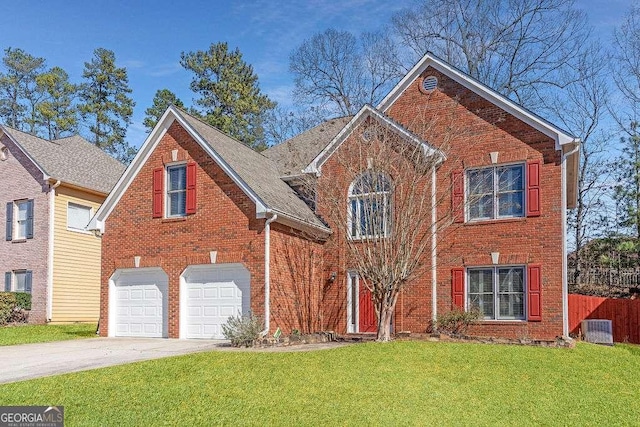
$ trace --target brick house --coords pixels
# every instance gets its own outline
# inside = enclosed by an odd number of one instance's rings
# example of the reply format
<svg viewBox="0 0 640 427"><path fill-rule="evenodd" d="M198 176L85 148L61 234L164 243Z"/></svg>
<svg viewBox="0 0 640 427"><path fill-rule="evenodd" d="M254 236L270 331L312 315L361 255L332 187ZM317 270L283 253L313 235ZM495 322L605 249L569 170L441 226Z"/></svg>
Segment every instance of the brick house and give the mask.
<svg viewBox="0 0 640 427"><path fill-rule="evenodd" d="M4 126L0 126L0 180L3 184L0 190L3 207L0 211L0 220L5 226L5 236L0 241L0 270L4 275L3 290L9 292L28 292L33 295L29 323L60 322L97 322L99 312L99 274L101 251L101 240L86 228L91 217L97 210L125 168L122 164L80 137L76 136L50 141Z"/></svg>
<svg viewBox="0 0 640 427"><path fill-rule="evenodd" d="M341 333L375 331L375 315L367 292L345 253L343 238L357 239L369 220L354 210L349 224L332 224L326 212L333 208L321 192L311 194L300 185L304 177L314 176L317 188L330 181L342 186L345 211L362 203L357 181L347 182L345 166L336 159L360 138L370 138L371 128L382 126L404 143L424 147L424 153L442 153L441 162L425 184L436 200L423 214L436 218L450 215L452 219L423 260L425 265L399 297L392 324L396 331L424 332L435 315L458 307L479 309L482 318L471 327L475 335L548 339L568 334L565 230L566 210L575 204L579 141L558 128L428 53L396 86L377 107L364 106L356 116L333 119L259 154L175 107L169 107L89 226L102 232L101 336L144 336L186 338L221 338L221 326L231 314L252 312L265 317L265 332L331 330ZM446 154L439 151L444 139L448 139ZM387 189L377 189L383 198Z"/></svg>

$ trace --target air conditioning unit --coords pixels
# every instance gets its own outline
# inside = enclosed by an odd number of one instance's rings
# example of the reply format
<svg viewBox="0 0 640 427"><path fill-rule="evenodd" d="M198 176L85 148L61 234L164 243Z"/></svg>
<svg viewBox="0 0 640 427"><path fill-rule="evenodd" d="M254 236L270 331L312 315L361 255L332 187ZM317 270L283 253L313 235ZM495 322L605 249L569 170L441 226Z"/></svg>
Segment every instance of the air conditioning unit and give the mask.
<svg viewBox="0 0 640 427"><path fill-rule="evenodd" d="M581 321L581 326L584 340L588 342L600 344L613 345L612 321L604 319L590 319Z"/></svg>

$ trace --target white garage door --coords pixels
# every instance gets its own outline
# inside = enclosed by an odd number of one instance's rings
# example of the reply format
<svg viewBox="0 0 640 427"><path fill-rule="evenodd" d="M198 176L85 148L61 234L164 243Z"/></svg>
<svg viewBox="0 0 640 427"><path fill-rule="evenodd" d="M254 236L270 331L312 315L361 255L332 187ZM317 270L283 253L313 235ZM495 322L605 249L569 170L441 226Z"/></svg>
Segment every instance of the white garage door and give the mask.
<svg viewBox="0 0 640 427"><path fill-rule="evenodd" d="M115 299L115 336L124 337L168 337L167 301L168 277L161 269L130 269L128 270L121 270L114 281Z"/></svg>
<svg viewBox="0 0 640 427"><path fill-rule="evenodd" d="M182 318L184 337L188 338L211 339L224 339L222 325L226 323L229 317L240 314L248 314L250 307L250 272L241 264L220 264L216 265L191 266L186 269L184 275L184 297L182 306L183 314Z"/></svg>

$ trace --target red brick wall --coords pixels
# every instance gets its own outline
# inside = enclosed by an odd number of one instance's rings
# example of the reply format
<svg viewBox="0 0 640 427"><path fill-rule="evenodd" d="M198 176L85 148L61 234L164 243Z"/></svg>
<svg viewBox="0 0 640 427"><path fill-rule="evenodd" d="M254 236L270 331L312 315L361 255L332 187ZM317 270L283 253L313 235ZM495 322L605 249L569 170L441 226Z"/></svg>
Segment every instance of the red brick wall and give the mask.
<svg viewBox="0 0 640 427"><path fill-rule="evenodd" d="M543 161L541 173L541 215L537 217L449 225L438 234L437 287L438 313L451 310L451 269L457 267L492 266L490 252L500 252L500 264L542 264L542 322L480 322L471 329L471 334L516 338L525 337L549 339L562 335L562 259L561 156L555 149L554 141L445 76L429 69L424 75L437 75L440 88L428 95L420 89L421 77L411 84L387 112L389 116L446 153L447 159L437 172L438 204L438 217L446 222L451 206L451 171L465 168L491 165L489 152L499 152L498 164L539 160ZM345 333L346 321L346 270L350 267L346 261L345 249L339 240L344 238L344 226L332 226L334 233L328 243L325 258L325 272L338 271L338 279L326 290L324 311L330 328ZM431 275L429 261L425 258L422 269L398 301L395 323L396 330L423 332L427 329L431 318ZM329 179L337 182L341 181L341 170L329 159L323 166L320 180ZM318 197L320 215L328 209ZM348 183L344 182L344 195L346 200Z"/></svg>
<svg viewBox="0 0 640 427"><path fill-rule="evenodd" d="M134 256L141 256L140 267L160 266L169 277L169 337L175 338L179 337L179 277L188 265L210 263L209 251L217 251L217 263L241 262L251 272L251 310L261 316L264 312L264 220L255 220L255 205L179 125L175 122L162 138L106 221L102 244L101 310L100 334L105 337L108 333L108 295L109 279L117 268L134 268ZM197 162L197 210L195 214L177 219L152 218L152 179L153 169L171 161L171 150L178 150L178 159Z"/></svg>
<svg viewBox="0 0 640 427"><path fill-rule="evenodd" d="M295 328L302 333L311 333L325 330L322 306L323 289L326 284L328 277L323 270L323 258L324 248L322 243L314 240L304 233L273 222L271 230L271 266L270 270L271 296L270 300L271 308L271 329L281 328L284 333L291 333Z"/></svg>

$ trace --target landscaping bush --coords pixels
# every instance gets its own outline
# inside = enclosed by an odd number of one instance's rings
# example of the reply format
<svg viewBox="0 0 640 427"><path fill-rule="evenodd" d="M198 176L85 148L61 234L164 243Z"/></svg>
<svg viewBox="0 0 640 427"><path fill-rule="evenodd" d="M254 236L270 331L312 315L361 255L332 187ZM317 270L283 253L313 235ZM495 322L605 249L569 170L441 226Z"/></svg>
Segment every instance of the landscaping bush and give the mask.
<svg viewBox="0 0 640 427"><path fill-rule="evenodd" d="M31 307L31 295L23 293L1 292L0 295L0 326L10 323L25 323L28 318L28 312L25 306Z"/></svg>
<svg viewBox="0 0 640 427"><path fill-rule="evenodd" d="M480 318L480 312L474 309L467 311L458 308L437 316L436 326L436 330L441 333L452 335L459 335L464 334L470 325L472 323Z"/></svg>
<svg viewBox="0 0 640 427"><path fill-rule="evenodd" d="M245 316L230 316L226 324L222 325L223 334L225 338L230 340L232 345L236 347L244 346L247 347L253 345L254 341L258 339L263 328L263 323L261 318L250 313Z"/></svg>
<svg viewBox="0 0 640 427"><path fill-rule="evenodd" d="M25 310L30 310L31 308L31 304L32 298L30 293L22 292L15 292L14 294L16 298L17 305L21 308Z"/></svg>

